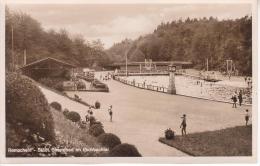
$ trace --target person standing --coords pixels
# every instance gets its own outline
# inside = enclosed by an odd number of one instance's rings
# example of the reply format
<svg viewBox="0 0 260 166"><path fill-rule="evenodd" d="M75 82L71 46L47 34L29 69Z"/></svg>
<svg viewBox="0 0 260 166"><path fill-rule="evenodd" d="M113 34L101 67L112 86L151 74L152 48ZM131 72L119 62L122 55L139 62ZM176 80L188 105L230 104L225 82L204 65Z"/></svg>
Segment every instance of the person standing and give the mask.
<svg viewBox="0 0 260 166"><path fill-rule="evenodd" d="M240 107L242 104L243 99L242 94L242 90L240 90L238 97Z"/></svg>
<svg viewBox="0 0 260 166"><path fill-rule="evenodd" d="M246 123L246 127L248 125L249 117L249 113L247 108L246 110L245 119Z"/></svg>
<svg viewBox="0 0 260 166"><path fill-rule="evenodd" d="M243 78L245 79L245 82L247 82L247 77Z"/></svg>
<svg viewBox="0 0 260 166"><path fill-rule="evenodd" d="M187 127L186 120L186 114L182 114L184 115L180 118L182 118L182 122L180 126L182 134L183 135L181 136L186 135L186 125Z"/></svg>
<svg viewBox="0 0 260 166"><path fill-rule="evenodd" d="M231 99L232 99L233 103L233 104L232 108L236 108L236 106L237 98L235 94Z"/></svg>
<svg viewBox="0 0 260 166"><path fill-rule="evenodd" d="M110 118L110 122L112 122L113 111L112 110L112 106L111 104L108 110Z"/></svg>

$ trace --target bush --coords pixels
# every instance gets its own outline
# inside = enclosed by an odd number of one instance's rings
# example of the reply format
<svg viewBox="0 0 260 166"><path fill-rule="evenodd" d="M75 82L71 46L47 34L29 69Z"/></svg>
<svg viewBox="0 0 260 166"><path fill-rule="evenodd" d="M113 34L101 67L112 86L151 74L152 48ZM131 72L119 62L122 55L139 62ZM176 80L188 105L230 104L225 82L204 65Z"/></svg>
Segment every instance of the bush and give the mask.
<svg viewBox="0 0 260 166"><path fill-rule="evenodd" d="M174 137L174 131L170 130L172 129L168 129L166 130L165 131L165 138L168 139L173 139Z"/></svg>
<svg viewBox="0 0 260 166"><path fill-rule="evenodd" d="M102 124L95 124L93 125L89 128L89 133L94 136L96 137L106 132L104 130Z"/></svg>
<svg viewBox="0 0 260 166"><path fill-rule="evenodd" d="M69 112L69 110L65 108L63 112L63 114L66 118Z"/></svg>
<svg viewBox="0 0 260 166"><path fill-rule="evenodd" d="M62 109L62 107L60 103L56 102L52 102L50 105L50 106L59 111L63 110Z"/></svg>
<svg viewBox="0 0 260 166"><path fill-rule="evenodd" d="M54 124L52 115L50 111L48 103L45 97L42 93L40 89L36 86L34 81L27 77L16 73L7 73L6 76L6 121L9 125L10 132L7 131L7 138L7 147L13 147L22 144L20 137L18 135L36 134L43 138L47 141L54 141L55 137L54 128ZM12 141L8 138L15 138L14 134L17 134L16 141L15 139L16 145L13 146ZM11 137L8 133L12 133ZM31 140L27 140L28 142Z"/></svg>
<svg viewBox="0 0 260 166"><path fill-rule="evenodd" d="M92 126L96 121L95 117L94 116L90 116L89 118L90 126Z"/></svg>
<svg viewBox="0 0 260 166"><path fill-rule="evenodd" d="M37 81L44 85L57 90L61 92L64 90L63 85L63 81L64 81L66 80L62 78L58 78L52 77L53 78L49 77L45 77L47 78L41 78Z"/></svg>
<svg viewBox="0 0 260 166"><path fill-rule="evenodd" d="M82 89L86 89L86 86L84 82L79 81L77 84L77 89L80 89L78 90Z"/></svg>
<svg viewBox="0 0 260 166"><path fill-rule="evenodd" d="M62 92L63 90L64 92L63 82L61 81L62 82L58 82L52 87L58 91Z"/></svg>
<svg viewBox="0 0 260 166"><path fill-rule="evenodd" d="M84 121L79 121L79 123L78 124L81 129L86 129L87 127L87 123Z"/></svg>
<svg viewBox="0 0 260 166"><path fill-rule="evenodd" d="M109 152L109 156L114 157L141 157L141 155L138 151L135 146L130 144L124 143L125 144L121 144L116 146Z"/></svg>
<svg viewBox="0 0 260 166"><path fill-rule="evenodd" d="M80 116L77 112L72 111L68 113L66 117L73 122L77 122L80 121L81 117Z"/></svg>
<svg viewBox="0 0 260 166"><path fill-rule="evenodd" d="M101 105L100 102L96 101L95 104L95 108L98 109L99 109Z"/></svg>
<svg viewBox="0 0 260 166"><path fill-rule="evenodd" d="M120 144L121 144L121 142L120 138L115 135L111 133L105 133L101 134L98 138L98 142L99 142L104 146L109 148L110 149L111 149Z"/></svg>

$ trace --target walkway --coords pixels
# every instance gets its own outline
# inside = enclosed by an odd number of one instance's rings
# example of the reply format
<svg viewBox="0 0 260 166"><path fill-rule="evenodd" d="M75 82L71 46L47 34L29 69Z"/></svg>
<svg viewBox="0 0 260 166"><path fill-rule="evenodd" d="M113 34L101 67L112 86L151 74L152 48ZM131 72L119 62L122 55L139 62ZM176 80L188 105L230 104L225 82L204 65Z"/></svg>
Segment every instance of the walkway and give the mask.
<svg viewBox="0 0 260 166"><path fill-rule="evenodd" d="M185 113L187 116L187 132L198 132L202 131L213 130L240 125L244 125L244 111L247 107L251 111L251 107L244 106L236 109L231 108L230 104L209 101L196 99L180 96L176 96L138 89L115 81L108 81L107 83L111 93L91 92L77 92L78 95L85 101L93 105L96 100L101 101L101 109L94 112L94 114L104 125L106 132L114 133L120 137L123 143L125 142L136 145L138 149L143 156L185 156L185 154L173 148L167 146L158 142L158 138L164 135L164 130L171 127L178 134L180 134L180 130L179 126L181 121L180 117ZM42 89L48 100L61 102L64 108L77 111L83 116L86 112L86 107L54 94L48 90ZM109 116L107 111L109 104L113 105L114 119L113 123L109 122ZM68 94L74 96L75 92L68 92Z"/></svg>

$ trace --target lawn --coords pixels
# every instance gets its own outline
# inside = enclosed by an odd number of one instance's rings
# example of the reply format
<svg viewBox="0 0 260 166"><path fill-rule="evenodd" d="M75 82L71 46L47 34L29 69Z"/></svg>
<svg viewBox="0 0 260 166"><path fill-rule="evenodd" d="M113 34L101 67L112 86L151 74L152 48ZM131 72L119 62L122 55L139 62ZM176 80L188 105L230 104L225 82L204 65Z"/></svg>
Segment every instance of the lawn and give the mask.
<svg viewBox="0 0 260 166"><path fill-rule="evenodd" d="M233 128L229 128L215 131L209 131L205 132L188 134L185 136L177 136L172 140L168 140L164 138L159 138L159 141L163 143L173 147L190 155L195 156L252 156L252 125L248 126L238 126Z"/></svg>

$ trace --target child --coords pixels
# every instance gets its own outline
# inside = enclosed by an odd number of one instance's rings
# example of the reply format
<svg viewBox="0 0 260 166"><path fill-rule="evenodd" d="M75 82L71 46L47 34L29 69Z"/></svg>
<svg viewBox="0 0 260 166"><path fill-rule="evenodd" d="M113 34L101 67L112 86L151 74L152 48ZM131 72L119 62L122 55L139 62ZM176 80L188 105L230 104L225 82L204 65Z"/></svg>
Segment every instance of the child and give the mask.
<svg viewBox="0 0 260 166"><path fill-rule="evenodd" d="M182 122L180 126L182 134L183 135L181 136L186 135L186 128L187 124L186 123L186 116L184 113L182 118L181 116L182 120Z"/></svg>
<svg viewBox="0 0 260 166"><path fill-rule="evenodd" d="M248 125L249 117L249 113L247 108L246 110L245 119L246 123L246 127Z"/></svg>

